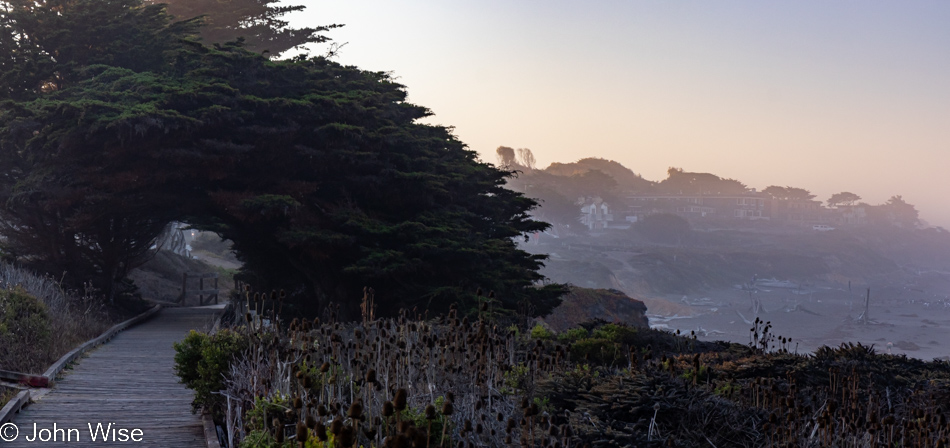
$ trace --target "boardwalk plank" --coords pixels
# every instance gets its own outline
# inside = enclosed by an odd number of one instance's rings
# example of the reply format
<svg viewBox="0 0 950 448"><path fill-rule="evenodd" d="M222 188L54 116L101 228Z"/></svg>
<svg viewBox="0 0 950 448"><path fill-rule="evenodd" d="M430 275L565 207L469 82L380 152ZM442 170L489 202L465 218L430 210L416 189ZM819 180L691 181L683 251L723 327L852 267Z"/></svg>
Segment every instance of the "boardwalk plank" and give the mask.
<svg viewBox="0 0 950 448"><path fill-rule="evenodd" d="M19 427L19 439L8 443L0 442L1 447L68 447L102 446L103 441L92 442L87 424L112 423L122 428L143 430L142 442L132 444L141 447L205 447L202 419L191 412L192 392L179 382L174 373L174 357L173 342L181 341L190 329L207 329L215 310L192 308L172 308L162 310L157 317L117 335L113 340L93 351L57 381L54 389L35 403L24 408L12 421ZM25 439L33 436L33 427L52 429L54 422L58 428L75 428L79 430L79 440L66 441L30 442Z"/></svg>

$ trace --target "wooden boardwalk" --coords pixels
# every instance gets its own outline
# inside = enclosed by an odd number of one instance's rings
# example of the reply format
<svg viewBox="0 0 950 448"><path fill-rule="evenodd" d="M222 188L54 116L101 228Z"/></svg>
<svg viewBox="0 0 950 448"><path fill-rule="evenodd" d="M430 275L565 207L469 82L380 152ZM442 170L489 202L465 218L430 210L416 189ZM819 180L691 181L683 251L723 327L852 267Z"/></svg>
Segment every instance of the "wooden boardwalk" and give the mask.
<svg viewBox="0 0 950 448"><path fill-rule="evenodd" d="M174 371L174 355L173 342L181 341L190 329L207 330L217 310L194 308L165 308L151 320L120 333L111 341L94 350L58 379L54 388L35 403L25 407L12 421L19 429L18 439L12 443L0 440L0 447L33 447L127 445L150 447L206 447L201 417L191 413L192 391L179 383ZM89 424L94 431L101 422L103 429L111 422L113 429L122 428L141 442L130 440L123 444L121 431L116 431L117 440L104 442L100 431L96 441L92 440ZM62 432L38 433L42 437L55 436L56 441L28 440L34 438L34 428L52 430L55 424ZM130 432L135 429L141 430L141 436Z"/></svg>

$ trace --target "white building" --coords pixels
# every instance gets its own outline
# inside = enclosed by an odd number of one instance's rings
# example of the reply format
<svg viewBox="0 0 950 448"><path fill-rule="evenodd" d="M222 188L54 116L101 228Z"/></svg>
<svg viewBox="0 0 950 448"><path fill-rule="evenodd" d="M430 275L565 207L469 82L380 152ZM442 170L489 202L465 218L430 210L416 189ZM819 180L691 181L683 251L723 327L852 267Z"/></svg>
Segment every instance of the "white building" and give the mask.
<svg viewBox="0 0 950 448"><path fill-rule="evenodd" d="M578 203L581 207L581 215L580 220L582 224L587 226L589 230L602 230L608 228L608 223L613 221L613 214L611 214L608 204L598 197L592 198L579 198Z"/></svg>

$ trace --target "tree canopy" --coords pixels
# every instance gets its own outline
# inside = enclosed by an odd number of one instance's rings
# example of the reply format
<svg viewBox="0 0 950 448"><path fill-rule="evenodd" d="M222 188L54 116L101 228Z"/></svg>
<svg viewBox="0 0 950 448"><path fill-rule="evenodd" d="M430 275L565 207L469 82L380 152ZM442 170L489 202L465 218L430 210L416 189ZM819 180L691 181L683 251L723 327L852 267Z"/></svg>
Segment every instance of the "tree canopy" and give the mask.
<svg viewBox="0 0 950 448"><path fill-rule="evenodd" d="M914 205L906 202L901 195L895 195L890 198L883 204L872 208L872 219L876 218L878 222L897 226L910 229L916 228L919 223L919 214Z"/></svg>
<svg viewBox="0 0 950 448"><path fill-rule="evenodd" d="M657 189L662 192L674 194L740 194L746 191L746 186L737 180L731 179L725 179L710 173L702 173L686 172L682 169L672 167L668 169L668 178L662 181L657 184Z"/></svg>
<svg viewBox="0 0 950 448"><path fill-rule="evenodd" d="M840 192L832 195L827 201L828 207L836 207L840 205L855 205L853 204L861 199L861 197L853 193L847 192Z"/></svg>
<svg viewBox="0 0 950 448"><path fill-rule="evenodd" d="M406 102L406 90L384 73L362 71L321 58L272 61L232 43L211 49L192 40L193 22L174 23L161 6L144 6L136 1L71 0L34 4L9 1L3 19L3 44L16 55L29 55L2 67L4 99L0 105L0 198L5 227L37 238L16 240L15 254L49 271L57 262L74 268L85 260L60 248L64 246L103 260L86 274L111 287L139 254L122 259L112 252L133 246L144 250L169 220L185 221L233 241L250 282L261 288L287 287L300 305L316 311L337 303L352 317L363 285L375 287L383 314L401 307L443 309L456 300L473 307L475 289L496 290L498 300L510 310L526 299L542 315L558 303L560 285L536 286L543 257L518 250L514 239L548 227L527 214L537 203L502 186L510 173L481 162L447 128L417 123L429 110ZM60 46L83 38L89 24L117 31L100 45L92 45L83 57L50 57L59 49L48 45L47 35L61 36ZM142 60L115 53L141 46ZM51 22L29 20L34 12L53 18Z"/></svg>
<svg viewBox="0 0 950 448"><path fill-rule="evenodd" d="M647 190L653 187L653 182L644 179L639 175L616 161L598 158L584 158L575 162L569 163L553 163L544 170L548 173L560 176L569 177L575 175L582 174L588 171L597 170L607 174L615 180L618 188L628 191L642 191Z"/></svg>
<svg viewBox="0 0 950 448"><path fill-rule="evenodd" d="M773 185L765 188L762 192L769 195L773 198L780 200L811 200L816 196L806 189L794 187L782 187Z"/></svg>
<svg viewBox="0 0 950 448"><path fill-rule="evenodd" d="M280 2L274 0L150 0L151 3L167 3L167 12L180 21L200 17L203 24L199 36L204 44L222 44L244 38L245 49L259 53L269 52L269 56L275 57L288 50L300 47L309 43L323 43L330 39L321 33L343 25L330 25L311 28L289 28L289 23L283 18L286 14L306 9L304 5L276 5Z"/></svg>

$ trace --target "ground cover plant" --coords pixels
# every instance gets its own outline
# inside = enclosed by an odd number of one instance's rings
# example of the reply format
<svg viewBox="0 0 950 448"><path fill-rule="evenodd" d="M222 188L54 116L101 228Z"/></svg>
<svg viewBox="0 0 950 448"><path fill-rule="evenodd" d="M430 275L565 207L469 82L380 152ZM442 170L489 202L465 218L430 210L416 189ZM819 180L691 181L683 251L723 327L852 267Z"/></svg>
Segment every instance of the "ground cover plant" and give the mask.
<svg viewBox="0 0 950 448"><path fill-rule="evenodd" d="M456 309L434 318L406 313L391 319L372 319L371 294L366 293L363 321L343 323L332 319L296 320L286 324L275 318L281 307L280 295L246 297L244 324L228 331L208 374L224 378L222 390L204 394L200 404L212 408L227 425L228 438L241 447L352 446L739 446L944 446L950 436L946 415L950 401L950 364L875 353L873 347L848 344L806 355L794 353L794 342L774 335L768 322L756 321L747 344L698 342L695 337L596 321L558 334L527 320L511 326L489 313L487 296L477 312L464 316ZM197 363L179 365L179 369L197 372ZM228 348L247 343L241 353Z"/></svg>
<svg viewBox="0 0 950 448"><path fill-rule="evenodd" d="M104 311L101 301L93 298L92 294L67 291L54 279L35 275L31 272L6 263L0 263L0 369L26 373L42 373L50 364L82 342L98 335L112 325L114 318Z"/></svg>

